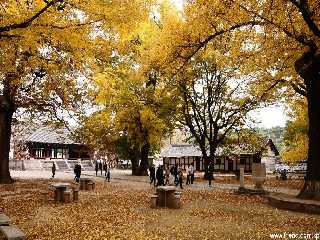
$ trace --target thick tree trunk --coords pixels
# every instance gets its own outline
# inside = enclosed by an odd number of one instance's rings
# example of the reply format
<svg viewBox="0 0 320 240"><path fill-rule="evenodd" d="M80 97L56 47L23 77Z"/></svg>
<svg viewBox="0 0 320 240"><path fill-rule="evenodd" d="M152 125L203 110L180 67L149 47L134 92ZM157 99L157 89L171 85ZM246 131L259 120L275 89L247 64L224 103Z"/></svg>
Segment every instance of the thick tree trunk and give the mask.
<svg viewBox="0 0 320 240"><path fill-rule="evenodd" d="M141 155L140 170L140 174L141 176L145 176L149 173L147 173L148 165L149 165L148 163L148 159L150 147L150 144L148 143L144 145L143 145L141 149Z"/></svg>
<svg viewBox="0 0 320 240"><path fill-rule="evenodd" d="M132 168L132 175L139 175L139 163L140 151L139 153L138 149L134 149L129 152Z"/></svg>
<svg viewBox="0 0 320 240"><path fill-rule="evenodd" d="M320 101L320 53L316 54L317 53L307 52L301 58L296 61L295 66L296 70L299 74L305 81L308 105L308 117L309 129L308 131L309 143L307 165L307 169L305 181L305 184L298 197L306 199L315 199L320 200L320 105L319 107Z"/></svg>
<svg viewBox="0 0 320 240"><path fill-rule="evenodd" d="M206 153L205 156L203 153L203 157L204 171L204 179L207 180L208 180L208 175L209 177L208 172L208 168L211 160L209 156L208 157Z"/></svg>
<svg viewBox="0 0 320 240"><path fill-rule="evenodd" d="M150 144L146 144L142 146L141 150L135 149L130 152L130 158L132 165L132 175L139 176L145 176L147 175L148 163L148 157L150 148ZM139 161L141 158L140 164L139 166Z"/></svg>
<svg viewBox="0 0 320 240"><path fill-rule="evenodd" d="M11 128L12 118L14 111L10 109L10 108L7 103L3 100L3 96L1 96L0 103L1 104L0 109L0 184L6 184L14 182L10 175L9 168L9 156L10 146Z"/></svg>

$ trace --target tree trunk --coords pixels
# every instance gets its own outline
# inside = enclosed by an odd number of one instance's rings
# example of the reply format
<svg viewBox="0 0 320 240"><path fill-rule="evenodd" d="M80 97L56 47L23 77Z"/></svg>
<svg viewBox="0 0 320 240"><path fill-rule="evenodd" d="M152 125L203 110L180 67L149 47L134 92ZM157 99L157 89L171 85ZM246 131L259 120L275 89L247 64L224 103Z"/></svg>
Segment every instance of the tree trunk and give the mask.
<svg viewBox="0 0 320 240"><path fill-rule="evenodd" d="M315 199L320 200L320 131L320 106L319 108L320 100L320 53L307 52L300 58L296 61L295 66L297 72L304 80L306 87L307 98L308 106L308 121L309 127L308 131L309 143L307 165L307 170L305 179L305 183L303 188L299 194L298 197L306 199Z"/></svg>
<svg viewBox="0 0 320 240"><path fill-rule="evenodd" d="M129 152L132 168L132 175L139 175L139 159L140 153L136 148L129 151Z"/></svg>
<svg viewBox="0 0 320 240"><path fill-rule="evenodd" d="M148 163L148 159L150 147L150 144L148 143L144 145L143 145L141 149L141 155L140 170L140 174L141 176L145 176L149 173L147 173L148 165L149 165Z"/></svg>
<svg viewBox="0 0 320 240"><path fill-rule="evenodd" d="M0 184L6 184L14 182L10 175L9 168L9 156L10 146L11 128L12 118L14 111L14 110L10 108L9 104L5 101L3 96L1 96L0 101Z"/></svg>

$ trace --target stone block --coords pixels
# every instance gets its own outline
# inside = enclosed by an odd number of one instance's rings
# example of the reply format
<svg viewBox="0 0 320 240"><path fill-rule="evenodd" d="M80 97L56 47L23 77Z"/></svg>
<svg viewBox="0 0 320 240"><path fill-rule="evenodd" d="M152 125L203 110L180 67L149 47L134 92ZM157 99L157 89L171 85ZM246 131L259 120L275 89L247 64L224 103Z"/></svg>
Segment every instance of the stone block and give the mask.
<svg viewBox="0 0 320 240"><path fill-rule="evenodd" d="M8 226L0 226L0 232L2 232L5 237L9 240L22 240L26 239L26 237L24 233L16 226L15 225L12 225Z"/></svg>
<svg viewBox="0 0 320 240"><path fill-rule="evenodd" d="M2 213L0 213L0 226L3 226L11 224L10 223L10 218L4 214Z"/></svg>

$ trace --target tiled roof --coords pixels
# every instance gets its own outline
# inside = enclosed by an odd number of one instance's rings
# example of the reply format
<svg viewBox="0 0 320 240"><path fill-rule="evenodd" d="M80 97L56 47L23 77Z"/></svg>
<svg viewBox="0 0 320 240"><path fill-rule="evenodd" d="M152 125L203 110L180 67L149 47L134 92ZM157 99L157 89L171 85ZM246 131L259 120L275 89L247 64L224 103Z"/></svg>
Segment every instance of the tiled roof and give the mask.
<svg viewBox="0 0 320 240"><path fill-rule="evenodd" d="M195 156L201 157L202 155L202 154L199 148L193 145L187 144L173 144L164 149L160 154L160 157L174 157L178 158L182 157Z"/></svg>
<svg viewBox="0 0 320 240"><path fill-rule="evenodd" d="M65 144L76 144L70 137L70 132L66 129L64 128L56 129L52 127L40 127L32 131L33 130L28 131L31 132L21 137L21 140L27 142L50 143Z"/></svg>
<svg viewBox="0 0 320 240"><path fill-rule="evenodd" d="M161 157L174 157L178 158L183 157L192 157L190 156L197 157L202 157L202 153L198 147L190 144L173 144L161 151L160 156ZM238 146L240 145L233 145L228 148L224 147L219 147L216 149L215 156L222 156L232 154L251 154L255 153L244 145ZM209 155L209 150L207 150L207 155Z"/></svg>

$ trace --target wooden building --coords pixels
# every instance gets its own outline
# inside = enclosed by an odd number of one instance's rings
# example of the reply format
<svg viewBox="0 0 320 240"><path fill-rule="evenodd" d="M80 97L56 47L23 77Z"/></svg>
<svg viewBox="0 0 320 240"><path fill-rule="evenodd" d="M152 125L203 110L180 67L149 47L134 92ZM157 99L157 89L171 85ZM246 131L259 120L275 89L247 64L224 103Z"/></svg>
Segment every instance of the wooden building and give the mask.
<svg viewBox="0 0 320 240"><path fill-rule="evenodd" d="M193 145L187 144L174 144L169 146L161 152L160 156L163 160L163 164L170 167L176 164L181 166L185 170L189 165L193 165L197 171L204 171L204 161L201 152L199 148ZM222 172L235 172L240 170L240 167L244 167L245 172L252 172L252 163L261 161L260 157L260 153L252 153L242 150L238 146L234 151L228 154L224 154L223 150L221 148L217 149L216 155L214 161L214 165L215 171Z"/></svg>
<svg viewBox="0 0 320 240"><path fill-rule="evenodd" d="M56 129L49 127L41 127L23 137L22 142L26 145L28 153L29 159L67 159L71 160L82 159L90 159L90 151L85 145L77 143L70 138L70 135L67 129Z"/></svg>

